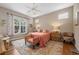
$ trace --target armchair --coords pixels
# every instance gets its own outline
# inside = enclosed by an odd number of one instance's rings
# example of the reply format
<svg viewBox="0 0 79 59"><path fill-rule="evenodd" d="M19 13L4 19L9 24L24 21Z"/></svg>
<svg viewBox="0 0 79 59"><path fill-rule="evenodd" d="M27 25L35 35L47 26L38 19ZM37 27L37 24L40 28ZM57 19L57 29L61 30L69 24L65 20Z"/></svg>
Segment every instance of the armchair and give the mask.
<svg viewBox="0 0 79 59"><path fill-rule="evenodd" d="M74 34L69 32L65 32L61 34L63 35L62 36L64 40L64 42L73 43L74 45L75 41L74 38Z"/></svg>

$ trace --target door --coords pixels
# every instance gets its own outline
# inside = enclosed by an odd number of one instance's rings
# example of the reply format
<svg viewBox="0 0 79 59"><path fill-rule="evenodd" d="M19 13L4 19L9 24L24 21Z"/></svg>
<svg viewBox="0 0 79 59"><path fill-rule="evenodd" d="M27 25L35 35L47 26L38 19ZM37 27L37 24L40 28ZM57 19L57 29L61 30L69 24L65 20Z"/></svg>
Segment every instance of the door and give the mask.
<svg viewBox="0 0 79 59"><path fill-rule="evenodd" d="M75 36L75 45L78 51L79 51L79 26L75 26L74 33L75 31L74 35L75 33L74 38Z"/></svg>

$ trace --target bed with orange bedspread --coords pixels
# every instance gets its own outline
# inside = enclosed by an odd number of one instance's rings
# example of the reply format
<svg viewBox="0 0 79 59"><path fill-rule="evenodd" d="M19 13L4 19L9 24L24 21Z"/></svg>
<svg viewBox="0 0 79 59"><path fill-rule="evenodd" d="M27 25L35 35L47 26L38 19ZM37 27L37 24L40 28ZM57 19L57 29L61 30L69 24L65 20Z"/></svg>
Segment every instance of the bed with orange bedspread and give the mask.
<svg viewBox="0 0 79 59"><path fill-rule="evenodd" d="M27 41L31 43L33 46L37 43L39 43L39 47L41 48L46 46L46 44L50 38L50 33L48 32L32 32L31 34L30 32L31 38L27 39ZM26 41L26 38L25 39Z"/></svg>
<svg viewBox="0 0 79 59"><path fill-rule="evenodd" d="M38 40L39 43L39 45L42 49L43 46L44 48L46 44L50 38L50 33L48 32L33 32L35 33L31 33L33 37L38 37L39 42Z"/></svg>

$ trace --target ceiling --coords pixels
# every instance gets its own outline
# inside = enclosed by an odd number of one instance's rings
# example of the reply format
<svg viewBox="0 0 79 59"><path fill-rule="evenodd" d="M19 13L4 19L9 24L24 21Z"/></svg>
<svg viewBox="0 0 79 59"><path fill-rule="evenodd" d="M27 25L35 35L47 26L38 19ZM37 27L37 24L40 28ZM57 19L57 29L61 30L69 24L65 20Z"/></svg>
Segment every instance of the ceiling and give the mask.
<svg viewBox="0 0 79 59"><path fill-rule="evenodd" d="M31 17L35 17L43 15L54 11L68 7L73 5L73 3L37 3L35 4L39 6L36 8L42 12L36 12L38 13L34 15L34 14L31 13L33 12L26 12L29 11L29 8L26 7L32 7L34 5L31 3L0 3L0 7L2 7L13 10L14 11L27 15Z"/></svg>

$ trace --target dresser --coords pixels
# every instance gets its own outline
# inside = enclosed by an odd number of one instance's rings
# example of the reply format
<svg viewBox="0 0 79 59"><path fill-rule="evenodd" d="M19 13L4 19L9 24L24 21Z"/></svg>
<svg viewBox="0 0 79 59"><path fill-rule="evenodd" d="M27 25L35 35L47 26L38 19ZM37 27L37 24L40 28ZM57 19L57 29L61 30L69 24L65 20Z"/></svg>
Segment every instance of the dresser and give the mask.
<svg viewBox="0 0 79 59"><path fill-rule="evenodd" d="M61 41L61 33L57 31L55 31L51 33L51 40L57 41Z"/></svg>

